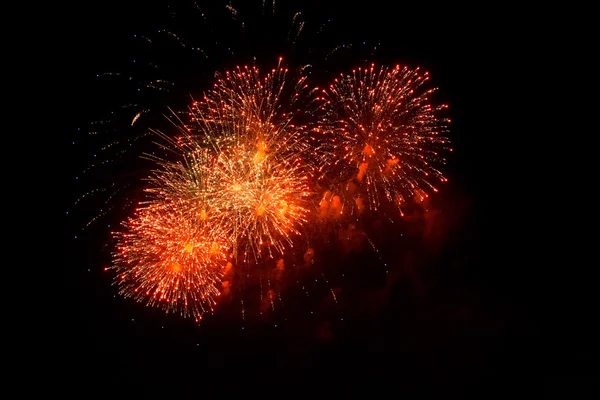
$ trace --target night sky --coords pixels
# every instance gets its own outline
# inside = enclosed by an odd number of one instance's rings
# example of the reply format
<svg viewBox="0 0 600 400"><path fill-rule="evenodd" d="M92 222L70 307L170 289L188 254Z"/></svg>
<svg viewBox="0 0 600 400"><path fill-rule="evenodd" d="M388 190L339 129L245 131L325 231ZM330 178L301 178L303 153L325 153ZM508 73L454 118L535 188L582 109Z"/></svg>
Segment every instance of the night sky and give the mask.
<svg viewBox="0 0 600 400"><path fill-rule="evenodd" d="M554 242L544 241L534 233L544 216L534 195L540 171L530 166L520 138L535 132L535 125L528 122L538 95L523 75L534 74L544 46L542 34L529 34L530 12L520 9L481 9L424 3L386 7L365 2L342 8L336 3L307 1L288 7L302 10L305 20L331 18L338 24L330 41L381 43L381 52L370 60L387 64L406 63L428 70L442 102L450 104L450 135L454 151L444 171L450 182L432 198L426 214L415 209L404 221L391 225L379 216L363 227L381 250L378 256L364 246L353 252L339 243L324 254L331 283L341 288L338 304L332 304L322 281L311 286L309 297L293 286L287 292L288 311L269 318L256 316L242 322L235 304L225 304L200 324L119 297L111 284L113 276L102 270L109 260L102 232L82 236L76 231L82 222L75 212L66 217L64 279L65 321L64 382L57 387L85 398L98 392L117 393L123 389L142 397L181 391L187 395L295 397L302 388L312 397L331 395L394 396L417 394L432 398L497 397L529 393L541 399L556 391L568 393L570 398L587 398L593 381L588 368L592 363L591 282L582 282L573 272L582 263L574 257L553 257ZM72 84L67 86L73 119L65 122L66 194L63 208L70 212L80 189L73 179L93 149L79 146L81 130L115 93L109 88L99 88L94 75L123 65L130 56L129 37L164 20L161 7L111 1L100 4L74 6L67 44L72 50L66 71ZM271 43L246 49L261 59L277 56L278 37ZM181 70L182 75L198 73L210 77L215 68L232 67L232 60L217 59L199 72ZM380 255L391 267L387 278L382 273ZM303 271L302 279L311 280L310 271ZM281 14L290 12L280 0Z"/></svg>

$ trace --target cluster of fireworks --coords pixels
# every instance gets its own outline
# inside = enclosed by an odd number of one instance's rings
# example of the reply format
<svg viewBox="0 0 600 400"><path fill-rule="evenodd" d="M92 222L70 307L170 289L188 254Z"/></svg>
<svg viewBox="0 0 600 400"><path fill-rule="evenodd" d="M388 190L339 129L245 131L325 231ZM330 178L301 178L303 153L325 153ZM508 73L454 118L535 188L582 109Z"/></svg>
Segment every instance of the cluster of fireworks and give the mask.
<svg viewBox="0 0 600 400"><path fill-rule="evenodd" d="M175 136L156 132L164 141L163 147L174 152L176 160L154 159L157 165L146 190L148 198L123 225L124 230L114 234L117 244L111 268L117 271L116 281L122 295L198 320L216 305L218 298L229 285L227 274L244 264L249 265L265 259L276 259L278 268L283 266L282 257L302 237L309 225L320 223L331 209L338 216L356 216L365 208L376 211L384 201L395 206L401 216L403 204L412 198L425 196L446 180L437 167L445 162L441 154L449 150L446 135L448 120L439 116L444 106L432 106L430 98L433 90L423 88L429 77L416 69L367 67L339 77L325 90L309 86L303 69L290 73L279 61L277 67L265 74L256 68L242 67L218 76L214 86L190 107L188 120L178 122Z"/></svg>

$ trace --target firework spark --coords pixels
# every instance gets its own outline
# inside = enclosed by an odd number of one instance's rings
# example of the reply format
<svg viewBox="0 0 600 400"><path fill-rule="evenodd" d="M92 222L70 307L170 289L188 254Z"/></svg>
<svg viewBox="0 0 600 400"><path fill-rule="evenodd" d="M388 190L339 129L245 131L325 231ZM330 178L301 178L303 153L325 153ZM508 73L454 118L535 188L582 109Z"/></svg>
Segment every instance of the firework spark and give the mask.
<svg viewBox="0 0 600 400"><path fill-rule="evenodd" d="M353 202L357 206L352 208L359 211L365 206L377 211L383 198L396 205L402 214L402 206L410 196L422 200L431 191L437 192L435 182L446 182L445 178L437 166L445 162L440 152L448 149L448 139L444 136L449 120L437 116L447 105L433 106L429 99L435 89L423 89L429 78L428 73L422 73L417 69L397 66L392 69L372 65L368 68L357 68L350 74L342 75L324 91L322 113L319 125L327 151L321 159L321 178L331 184L340 183L355 192ZM362 195L358 188L365 190Z"/></svg>

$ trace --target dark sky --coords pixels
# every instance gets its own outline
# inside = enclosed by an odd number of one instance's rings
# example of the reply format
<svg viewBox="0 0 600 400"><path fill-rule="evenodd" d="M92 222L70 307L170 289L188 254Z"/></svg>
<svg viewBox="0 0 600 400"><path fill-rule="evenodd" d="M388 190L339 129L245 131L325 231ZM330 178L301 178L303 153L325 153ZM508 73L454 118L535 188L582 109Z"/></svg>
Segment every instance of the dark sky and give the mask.
<svg viewBox="0 0 600 400"><path fill-rule="evenodd" d="M81 397L105 390L109 395L127 387L141 397L181 390L189 395L218 394L226 396L246 393L246 388L259 396L294 396L299 385L311 396L324 396L323 386L341 395L359 393L366 396L420 394L430 397L463 398L467 395L493 396L531 390L542 398L555 390L580 390L583 397L592 383L587 368L591 360L590 289L569 273L569 259L553 259L548 245L540 244L534 231L543 217L533 197L539 172L529 166L523 137L535 130L527 116L535 112L536 92L527 75L534 74L546 46L542 33L531 28L532 11L503 5L481 9L463 6L412 3L386 7L368 2L340 7L333 2L302 2L297 5L309 19L330 16L337 24L331 41L381 43L382 50L373 61L419 65L429 71L443 101L450 105L451 131L454 153L446 169L451 182L432 200L430 213L391 227L383 223L369 232L379 238L378 245L393 266L393 277L383 278L365 267L379 263L371 252L331 255L337 276L343 268L347 276L342 286L341 306L327 304L323 286L315 285L308 301L292 290L288 301L300 304L287 314L241 324L234 307L210 318L201 326L118 297L103 266L106 260L101 233L79 242L72 240L80 220L67 220L65 276L67 367L64 390L77 390L72 382L82 382ZM65 71L74 84L67 87L74 117L68 124L65 147L78 140L81 130L106 100L93 77L132 56L128 41L133 33L152 28L165 18L159 7L111 1L94 5L74 5L68 32L69 61ZM67 151L73 166L85 161L83 147ZM69 210L79 188L69 186L65 207ZM68 183L76 172L68 168L65 174ZM276 5L285 10L284 0ZM402 233L404 242L395 242Z"/></svg>

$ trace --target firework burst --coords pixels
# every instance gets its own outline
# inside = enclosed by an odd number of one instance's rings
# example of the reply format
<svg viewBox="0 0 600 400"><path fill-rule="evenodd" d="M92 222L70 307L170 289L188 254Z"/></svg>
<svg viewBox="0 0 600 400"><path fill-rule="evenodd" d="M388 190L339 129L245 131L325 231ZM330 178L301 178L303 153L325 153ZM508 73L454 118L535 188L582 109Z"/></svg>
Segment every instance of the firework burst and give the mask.
<svg viewBox="0 0 600 400"><path fill-rule="evenodd" d="M191 122L186 128L198 138L199 146L212 149L216 155L216 160L209 184L211 190L210 205L221 215L227 215L231 222L230 238L236 255L241 255L245 261L250 254L257 260L262 256L264 248L269 257L283 253L286 247L293 247L293 236L301 234L299 229L307 220L307 216L310 211L308 199L312 195L308 181L313 169L308 152L311 147L307 128L302 122L310 110L312 93L301 70L297 77L289 77L288 70L279 66L263 76L257 68L239 68L234 72L228 72L219 78L213 89L205 94L203 101L196 102L191 110Z"/></svg>
<svg viewBox="0 0 600 400"><path fill-rule="evenodd" d="M152 306L157 306L168 312L177 312L184 316L199 320L205 312L212 311L220 292L222 276L231 266L227 261L229 245L226 234L227 220L210 208L208 183L211 170L211 156L207 151L198 150L184 153L183 160L171 162L153 157L158 167L150 177L147 192L149 199L141 204L134 214L123 223L123 230L113 233L117 243L113 256L112 268L117 271L116 282L121 294ZM171 144L181 143L176 140L171 140Z"/></svg>
<svg viewBox="0 0 600 400"><path fill-rule="evenodd" d="M241 145L233 149L224 151L218 157L212 177L211 186L213 191L212 204L221 213L226 213L231 218L233 229L229 232L236 249L245 261L250 253L256 259L261 257L262 251L265 247L270 258L276 253L282 254L286 247L293 247L293 236L302 234L299 230L306 221L309 211L307 199L311 194L308 183L308 178L301 160L291 162L271 160L266 156L260 161L256 161L258 150Z"/></svg>
<svg viewBox="0 0 600 400"><path fill-rule="evenodd" d="M125 230L114 234L117 241L112 268L117 271L116 283L123 297L131 297L150 306L158 307L168 312L176 312L186 317L201 319L203 314L212 310L220 293L221 279L228 266L226 258L226 246L218 225L210 226L200 217L192 219L171 205L153 203L140 209L123 224Z"/></svg>
<svg viewBox="0 0 600 400"><path fill-rule="evenodd" d="M428 192L438 190L435 184L447 180L437 167L445 162L440 152L448 149L448 139L444 136L449 120L437 116L447 105L434 106L429 99L435 90L423 88L430 77L417 69L397 66L392 69L372 65L368 68L357 68L350 74L343 74L323 92L323 116L319 122L319 129L323 134L326 151L321 159L320 169L322 181L331 186L341 183L353 195L354 209L360 211L365 207L377 211L383 198L400 208L411 197L422 199L428 196Z"/></svg>
<svg viewBox="0 0 600 400"><path fill-rule="evenodd" d="M195 132L206 138L207 143L218 150L222 147L249 143L257 147L257 157L262 159L268 150L271 157L283 160L306 154L310 147L307 125L316 106L315 97L318 88L311 88L307 83L306 66L299 68L295 74L290 74L289 70L281 66L282 59L279 58L278 66L264 75L257 67L238 67L233 71L228 71L223 74L217 73L217 79L212 89L206 92L202 101L194 103L191 113L191 124L187 127L190 132Z"/></svg>

